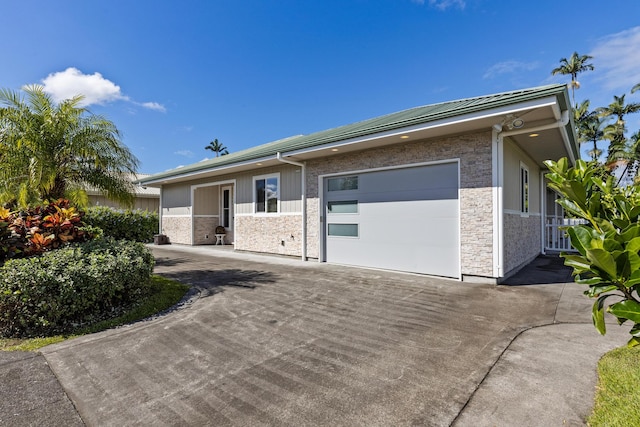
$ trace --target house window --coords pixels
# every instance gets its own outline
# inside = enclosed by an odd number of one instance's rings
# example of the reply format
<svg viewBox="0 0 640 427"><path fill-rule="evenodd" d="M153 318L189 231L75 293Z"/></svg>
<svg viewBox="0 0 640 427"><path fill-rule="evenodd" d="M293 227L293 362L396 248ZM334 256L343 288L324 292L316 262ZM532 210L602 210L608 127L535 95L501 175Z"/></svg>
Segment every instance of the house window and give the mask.
<svg viewBox="0 0 640 427"><path fill-rule="evenodd" d="M358 176L350 176L344 177L332 178L328 179L328 191L335 191L354 190L358 190Z"/></svg>
<svg viewBox="0 0 640 427"><path fill-rule="evenodd" d="M269 176L264 176L254 177L254 195L255 213L279 213L279 175L271 175Z"/></svg>
<svg viewBox="0 0 640 427"><path fill-rule="evenodd" d="M230 228L231 220L230 222L231 216L231 190L227 188L222 191L222 225L226 228Z"/></svg>
<svg viewBox="0 0 640 427"><path fill-rule="evenodd" d="M521 213L529 213L529 171L526 165L521 162L520 169L520 184L521 206Z"/></svg>

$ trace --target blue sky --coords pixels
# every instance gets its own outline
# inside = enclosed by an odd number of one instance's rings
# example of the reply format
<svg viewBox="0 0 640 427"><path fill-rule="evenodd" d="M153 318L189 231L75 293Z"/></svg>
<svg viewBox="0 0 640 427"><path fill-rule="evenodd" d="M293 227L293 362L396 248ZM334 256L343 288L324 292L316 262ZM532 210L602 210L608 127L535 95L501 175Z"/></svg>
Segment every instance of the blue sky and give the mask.
<svg viewBox="0 0 640 427"><path fill-rule="evenodd" d="M297 134L306 134L417 106L493 93L568 81L567 77L550 77L550 71L573 52L593 55L596 71L579 75L582 88L575 93L578 100L590 99L592 107L605 105L640 81L640 0L523 1L489 0L215 0L153 1L143 0L77 1L21 0L2 3L0 88L18 89L27 84L41 84L57 99L83 92L90 111L105 115L123 131L123 141L141 161L140 173L155 173L212 157L204 147L216 137L232 152ZM629 117L629 128L640 128L640 114ZM640 103L640 92L626 98Z"/></svg>

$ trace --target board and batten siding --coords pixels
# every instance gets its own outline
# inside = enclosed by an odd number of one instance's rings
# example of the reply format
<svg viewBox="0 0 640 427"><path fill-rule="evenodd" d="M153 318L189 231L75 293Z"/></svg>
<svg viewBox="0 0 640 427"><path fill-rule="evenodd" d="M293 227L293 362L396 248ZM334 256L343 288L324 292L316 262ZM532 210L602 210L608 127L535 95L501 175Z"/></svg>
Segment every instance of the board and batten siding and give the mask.
<svg viewBox="0 0 640 427"><path fill-rule="evenodd" d="M508 212L520 212L521 208L520 203L520 168L522 163L529 169L529 213L539 215L541 207L540 204L541 199L540 194L540 169L536 162L526 155L521 149L508 139L504 140L504 174L503 197L503 208Z"/></svg>
<svg viewBox="0 0 640 427"><path fill-rule="evenodd" d="M187 183L178 183L180 184L164 185L162 188L162 215L190 215L191 198L190 193L190 185Z"/></svg>
<svg viewBox="0 0 640 427"><path fill-rule="evenodd" d="M249 172L236 175L236 216L241 215L250 215L254 214L254 177L275 174L279 174L280 210L280 214L301 213L301 168L293 165L282 166L260 169Z"/></svg>
<svg viewBox="0 0 640 427"><path fill-rule="evenodd" d="M211 186L206 186L195 188L193 194L194 200L193 199L194 215L219 215L219 186L215 185Z"/></svg>

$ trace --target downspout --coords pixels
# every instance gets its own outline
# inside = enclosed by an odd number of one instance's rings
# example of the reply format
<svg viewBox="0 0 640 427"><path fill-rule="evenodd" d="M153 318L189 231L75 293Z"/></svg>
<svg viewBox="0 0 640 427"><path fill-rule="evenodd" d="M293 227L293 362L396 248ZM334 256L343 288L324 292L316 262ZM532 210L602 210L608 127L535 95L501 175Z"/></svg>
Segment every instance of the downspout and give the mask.
<svg viewBox="0 0 640 427"><path fill-rule="evenodd" d="M546 227L547 207L547 203L545 179L545 175L544 171L540 171L540 198L541 220L541 252L544 256L546 253Z"/></svg>
<svg viewBox="0 0 640 427"><path fill-rule="evenodd" d="M163 229L163 186L160 187L159 206L159 229L158 234L164 234Z"/></svg>
<svg viewBox="0 0 640 427"><path fill-rule="evenodd" d="M502 131L502 124L497 124L492 127L492 178L493 200L493 261L493 274L498 282L504 275L504 250L503 237L504 229L503 206L503 183L504 179L503 168L503 140L501 135Z"/></svg>
<svg viewBox="0 0 640 427"><path fill-rule="evenodd" d="M301 167L301 187L302 231L302 239L301 243L302 247L302 256L301 254L302 261L307 261L307 218L306 195L306 164L303 162L298 162L290 160L283 158L281 153L277 152L276 159L281 162L290 164Z"/></svg>

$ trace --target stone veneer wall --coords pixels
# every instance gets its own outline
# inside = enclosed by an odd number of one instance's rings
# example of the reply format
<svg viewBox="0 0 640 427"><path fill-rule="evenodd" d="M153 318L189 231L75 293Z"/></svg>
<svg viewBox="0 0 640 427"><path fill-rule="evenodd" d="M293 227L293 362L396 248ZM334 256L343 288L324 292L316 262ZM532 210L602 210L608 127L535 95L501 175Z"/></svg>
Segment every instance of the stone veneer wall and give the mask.
<svg viewBox="0 0 640 427"><path fill-rule="evenodd" d="M215 229L219 224L219 217L194 217L194 240L193 244L197 245L206 244L214 244L216 241L215 233Z"/></svg>
<svg viewBox="0 0 640 427"><path fill-rule="evenodd" d="M518 213L505 213L503 226L504 234L504 272L506 276L515 269L517 269L528 263L541 253L542 238L541 235L541 217L538 215L522 216Z"/></svg>
<svg viewBox="0 0 640 427"><path fill-rule="evenodd" d="M162 216L162 233L168 236L171 243L188 244L192 244L191 239L191 218L187 216L174 217L166 216Z"/></svg>
<svg viewBox="0 0 640 427"><path fill-rule="evenodd" d="M493 211L491 177L491 131L481 133L462 135L414 142L333 156L326 158L307 162L307 210L308 214L307 235L307 254L309 258L318 258L320 237L319 211L318 176L327 174L387 167L441 160L460 159L460 212L461 270L463 275L493 277Z"/></svg>
<svg viewBox="0 0 640 427"><path fill-rule="evenodd" d="M235 249L239 250L296 256L301 256L301 240L302 242L301 229L301 214L295 214L291 215L263 215L259 216L243 215L236 215L235 220Z"/></svg>

